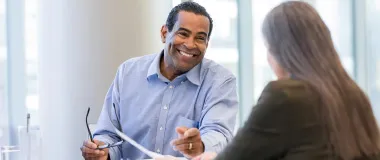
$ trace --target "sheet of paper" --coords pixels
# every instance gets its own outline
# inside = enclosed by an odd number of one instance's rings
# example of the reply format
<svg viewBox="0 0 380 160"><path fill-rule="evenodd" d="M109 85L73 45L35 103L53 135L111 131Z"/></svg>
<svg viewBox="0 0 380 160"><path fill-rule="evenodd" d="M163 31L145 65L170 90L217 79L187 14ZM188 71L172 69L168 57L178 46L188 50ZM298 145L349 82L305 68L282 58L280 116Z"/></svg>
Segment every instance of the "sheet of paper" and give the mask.
<svg viewBox="0 0 380 160"><path fill-rule="evenodd" d="M160 158L164 157L163 155L150 151L144 147L139 144L135 141L120 131L116 128L114 128L116 133L123 139L131 144L147 155L151 158Z"/></svg>
<svg viewBox="0 0 380 160"><path fill-rule="evenodd" d="M176 160L189 160L187 158L183 157L176 157L175 156ZM155 160L153 159L143 159L146 160Z"/></svg>

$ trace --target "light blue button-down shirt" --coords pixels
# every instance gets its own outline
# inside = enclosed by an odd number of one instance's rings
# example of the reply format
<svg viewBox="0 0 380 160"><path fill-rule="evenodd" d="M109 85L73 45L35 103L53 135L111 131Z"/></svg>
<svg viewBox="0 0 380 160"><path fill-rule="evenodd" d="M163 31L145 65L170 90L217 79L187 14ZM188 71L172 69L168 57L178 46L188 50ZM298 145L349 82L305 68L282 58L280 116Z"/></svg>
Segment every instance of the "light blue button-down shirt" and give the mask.
<svg viewBox="0 0 380 160"><path fill-rule="evenodd" d="M122 127L123 132L134 140L148 149L164 155L183 156L180 152L173 150L173 146L170 145L170 141L177 138L178 134L175 131L175 127L182 126L199 128L206 151L212 151L217 152L221 151L232 138L233 134L238 106L236 79L231 72L211 60L205 59L199 64L186 73L170 81L160 73L160 59L163 53L149 55L128 60L119 67L115 78L106 96L104 105L97 124L97 129L94 134L96 139L109 143L120 141L119 137L112 132L110 119L105 108L110 107L115 103L121 126L117 125L115 114L112 114L112 120L117 127ZM137 159L150 158L134 147L126 142L121 146L111 148L109 152L111 160L128 159L134 160Z"/></svg>

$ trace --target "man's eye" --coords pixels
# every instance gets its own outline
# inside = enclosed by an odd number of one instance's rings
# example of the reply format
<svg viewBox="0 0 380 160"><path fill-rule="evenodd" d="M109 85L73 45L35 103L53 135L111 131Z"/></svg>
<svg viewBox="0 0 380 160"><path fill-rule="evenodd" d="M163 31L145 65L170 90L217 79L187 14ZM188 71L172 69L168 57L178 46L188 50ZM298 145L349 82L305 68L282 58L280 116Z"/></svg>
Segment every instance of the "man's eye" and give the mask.
<svg viewBox="0 0 380 160"><path fill-rule="evenodd" d="M188 37L186 36L188 36L188 34L184 32L183 32L178 33L182 36Z"/></svg>
<svg viewBox="0 0 380 160"><path fill-rule="evenodd" d="M203 37L198 37L197 39L204 41L207 39Z"/></svg>

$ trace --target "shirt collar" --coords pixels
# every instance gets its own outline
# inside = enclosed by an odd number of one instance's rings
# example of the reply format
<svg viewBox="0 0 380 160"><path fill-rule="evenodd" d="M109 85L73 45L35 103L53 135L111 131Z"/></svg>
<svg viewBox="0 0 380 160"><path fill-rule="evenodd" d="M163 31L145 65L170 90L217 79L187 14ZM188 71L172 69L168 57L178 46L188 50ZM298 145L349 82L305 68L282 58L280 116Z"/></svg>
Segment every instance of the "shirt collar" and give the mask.
<svg viewBox="0 0 380 160"><path fill-rule="evenodd" d="M148 80L150 76L151 77L152 76L160 73L160 60L163 55L163 51L159 54L157 54L153 61L150 65L148 71L147 76Z"/></svg>
<svg viewBox="0 0 380 160"><path fill-rule="evenodd" d="M200 81L201 67L201 63L203 62L200 63L194 67L189 71L186 74L187 79L192 83L199 86L200 85Z"/></svg>
<svg viewBox="0 0 380 160"><path fill-rule="evenodd" d="M160 77L163 77L160 71L160 62L161 58L163 55L163 51L161 51L161 53L156 56L153 61L150 65L148 70L147 77L148 81L153 75L157 75L160 79ZM200 85L200 81L201 67L202 62L201 62L186 73L185 74L186 78L192 83L196 85Z"/></svg>

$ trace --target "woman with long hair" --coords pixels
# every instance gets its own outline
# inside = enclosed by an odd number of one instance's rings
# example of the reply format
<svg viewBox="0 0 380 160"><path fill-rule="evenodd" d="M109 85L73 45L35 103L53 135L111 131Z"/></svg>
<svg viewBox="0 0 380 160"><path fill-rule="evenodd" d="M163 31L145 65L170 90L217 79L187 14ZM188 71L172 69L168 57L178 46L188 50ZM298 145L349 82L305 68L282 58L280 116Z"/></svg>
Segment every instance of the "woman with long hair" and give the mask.
<svg viewBox="0 0 380 160"><path fill-rule="evenodd" d="M232 142L215 159L219 160L274 159L308 160L321 159L357 160L380 159L380 136L378 126L368 98L344 69L335 48L328 28L314 8L305 2L295 1L288 1L280 4L268 13L263 24L262 31L268 51L267 56L272 69L277 76L278 80L270 82L264 90L257 104L253 109L249 118Z"/></svg>

